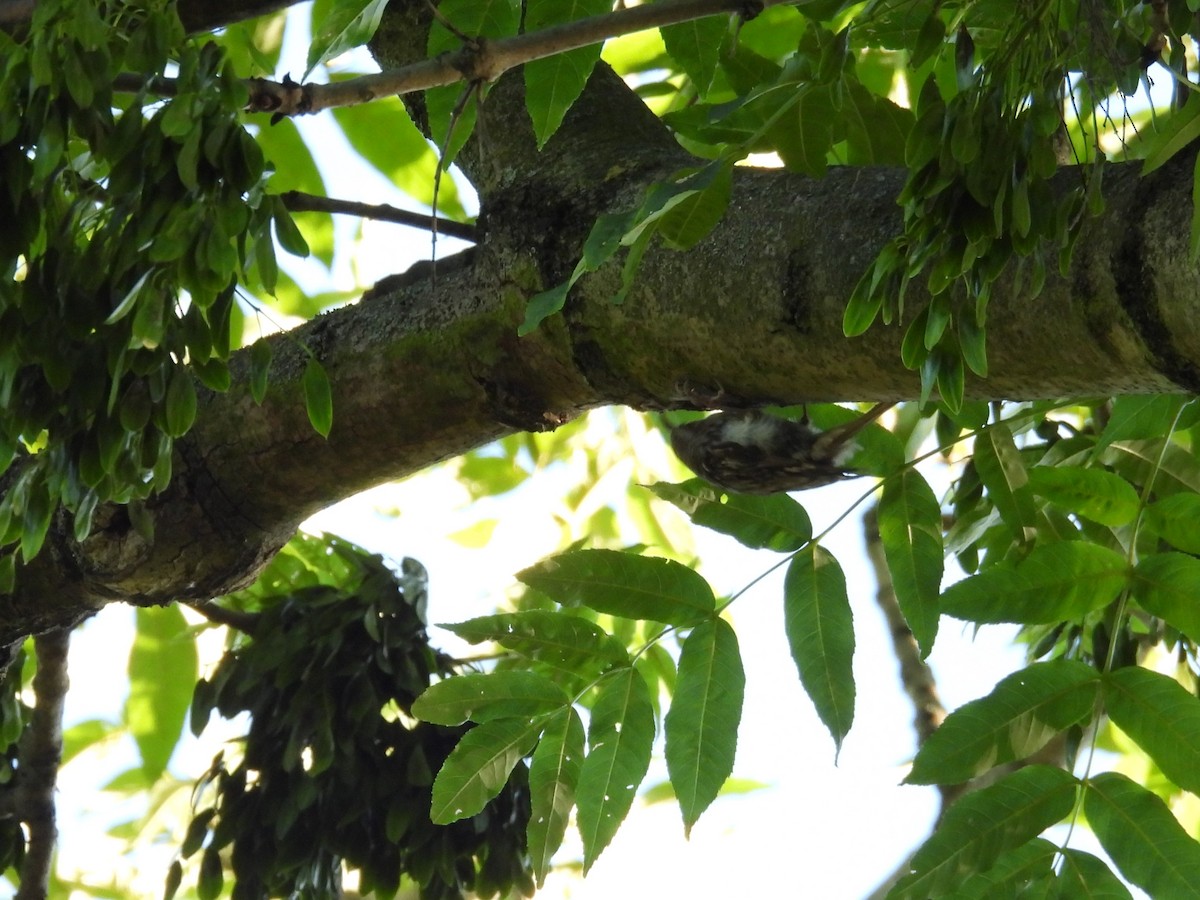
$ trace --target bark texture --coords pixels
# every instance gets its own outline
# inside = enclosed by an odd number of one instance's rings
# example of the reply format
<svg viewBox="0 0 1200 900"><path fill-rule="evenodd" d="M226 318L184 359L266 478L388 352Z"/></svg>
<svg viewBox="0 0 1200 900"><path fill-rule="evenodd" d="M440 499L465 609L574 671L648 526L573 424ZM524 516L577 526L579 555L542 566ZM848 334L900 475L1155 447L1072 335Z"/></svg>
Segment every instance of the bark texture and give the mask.
<svg viewBox="0 0 1200 900"><path fill-rule="evenodd" d="M181 442L171 488L148 505L157 529L150 545L137 535L122 509L101 510L93 536L76 544L65 517L56 524L39 558L18 572L16 593L0 597L0 643L73 622L115 599L150 605L216 596L247 583L308 514L376 483L404 476L515 430L550 429L597 405L624 404L643 409L679 405L678 383L717 387L749 404L906 399L918 394L918 378L899 363L900 327L877 327L853 341L841 337L841 313L857 279L901 222L895 201L905 173L885 168L836 168L820 181L783 171L738 168L729 213L713 233L687 254L652 246L623 305L610 302L620 282L620 261L578 282L564 312L524 338L515 334L529 297L566 279L597 214L630 207L653 181L693 162L620 79L601 65L559 132L538 152L525 111L519 70L491 87L481 111L483 144L469 144L458 160L481 194L480 242L474 249L438 266L437 278L399 278L360 304L322 315L297 334L326 365L334 390L334 424L327 441L310 429L299 384L305 360L292 341L276 338L269 396L260 407L248 395L245 360L234 360L234 387L223 395L205 394L194 430ZM1000 281L988 311L990 379L967 381L968 396L993 399L1190 391L1200 389L1200 270L1187 256L1192 159L1178 159L1142 180L1135 165L1111 165L1105 175L1107 212L1087 223L1067 275L1052 274L1036 299ZM410 62L424 47L425 4L395 1L374 48L384 66ZM424 117L420 96L406 99L419 123ZM921 294L910 288L910 308L920 308Z"/></svg>

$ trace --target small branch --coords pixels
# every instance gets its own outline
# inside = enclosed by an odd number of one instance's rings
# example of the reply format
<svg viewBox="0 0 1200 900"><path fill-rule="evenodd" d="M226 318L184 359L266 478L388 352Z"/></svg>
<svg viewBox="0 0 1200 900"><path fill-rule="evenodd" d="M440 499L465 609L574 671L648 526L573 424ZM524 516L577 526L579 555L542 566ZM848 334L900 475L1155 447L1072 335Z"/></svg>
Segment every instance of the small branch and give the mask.
<svg viewBox="0 0 1200 900"><path fill-rule="evenodd" d="M186 604L203 616L212 623L233 628L253 636L260 617L256 614L221 606L211 601L199 601Z"/></svg>
<svg viewBox="0 0 1200 900"><path fill-rule="evenodd" d="M722 14L734 14L749 17L772 5L791 5L797 0L660 0L654 3L634 6L498 40L476 39L453 52L388 71L330 84L300 84L286 77L280 82L252 77L246 81L250 94L247 111L272 113L276 117L310 114L327 109L362 104L382 97L395 96L457 83L494 81L507 71L522 64L599 43L620 36ZM115 83L120 91L135 91L151 85L135 75L120 75ZM157 78L152 86L156 92L165 85Z"/></svg>
<svg viewBox="0 0 1200 900"><path fill-rule="evenodd" d="M864 517L864 529L868 555L876 575L878 587L876 598L892 637L894 653L899 663L901 682L913 705L915 712L914 724L919 748L945 719L946 711L940 700L933 672L920 656L920 649L900 609L884 553L877 522L877 508L873 507Z"/></svg>
<svg viewBox="0 0 1200 900"><path fill-rule="evenodd" d="M32 682L36 704L29 724L21 740L19 773L21 797L21 818L28 828L28 847L21 867L20 884L15 900L43 900L47 897L53 854L57 838L54 792L62 751L62 718L64 699L68 688L67 663L70 629L56 629L33 639L38 667Z"/></svg>
<svg viewBox="0 0 1200 900"><path fill-rule="evenodd" d="M940 700L932 670L920 657L920 650L900 609L878 528L878 506L872 506L864 516L863 525L868 557L875 573L878 586L876 600L884 616L893 644L893 651L899 663L901 682L915 709L914 725L919 748L945 719L946 711ZM907 859L869 895L868 900L882 900L898 880L909 871ZM959 793L958 786L938 785L942 803L938 816L939 822L947 807Z"/></svg>
<svg viewBox="0 0 1200 900"><path fill-rule="evenodd" d="M296 191L289 191L280 195L286 207L293 212L314 211L353 215L365 218L394 222L412 227L428 230L436 229L437 233L447 235L474 242L478 240L477 229L472 225L430 215L410 211L384 204L370 204L354 201L322 197Z"/></svg>

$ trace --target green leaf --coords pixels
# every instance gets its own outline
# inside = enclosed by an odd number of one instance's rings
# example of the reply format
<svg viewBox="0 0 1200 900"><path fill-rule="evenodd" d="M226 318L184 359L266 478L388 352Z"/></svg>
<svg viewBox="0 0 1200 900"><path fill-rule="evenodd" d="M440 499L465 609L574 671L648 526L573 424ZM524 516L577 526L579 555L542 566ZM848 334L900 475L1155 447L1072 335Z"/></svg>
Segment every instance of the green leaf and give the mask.
<svg viewBox="0 0 1200 900"><path fill-rule="evenodd" d="M996 423L976 436L974 447L974 462L980 478L1002 519L1018 540L1028 540L1032 538L1036 521L1036 515L1026 469L1018 451L1011 431L1005 423Z"/></svg>
<svg viewBox="0 0 1200 900"><path fill-rule="evenodd" d="M333 414L331 390L331 386L324 368L315 357L309 356L303 376L303 385L307 414L314 429L323 437L328 437L331 430Z"/></svg>
<svg viewBox="0 0 1200 900"><path fill-rule="evenodd" d="M278 196L273 196L272 211L275 234L280 246L293 255L303 258L307 257L310 252L307 242L301 233L289 211Z"/></svg>
<svg viewBox="0 0 1200 900"><path fill-rule="evenodd" d="M1144 177L1160 167L1183 149L1194 142L1200 135L1200 100L1189 94L1182 108L1173 112L1163 127L1151 136L1147 142L1147 150L1141 173Z"/></svg>
<svg viewBox="0 0 1200 900"><path fill-rule="evenodd" d="M968 703L949 715L919 750L905 783L922 784L956 784L968 781L998 765L1025 758L1037 752L1059 733L1086 718L1093 709L1100 677L1094 668L1076 661L1056 660L1031 665L1005 678L985 697Z"/></svg>
<svg viewBox="0 0 1200 900"><path fill-rule="evenodd" d="M1171 677L1139 667L1126 667L1107 674L1104 681L1106 709L1112 720L1152 758L1165 775L1180 787L1194 794L1200 794L1200 700Z"/></svg>
<svg viewBox="0 0 1200 900"><path fill-rule="evenodd" d="M573 707L567 707L548 721L543 736L534 752L529 769L530 814L527 839L534 874L538 887L542 887L550 870L553 855L562 843L573 806L584 759L584 731L580 717Z"/></svg>
<svg viewBox="0 0 1200 900"><path fill-rule="evenodd" d="M526 63L524 67L526 107L532 122L539 150L558 128L565 114L578 97L601 54L602 45L595 44ZM536 32L551 26L610 12L612 7L608 0L528 0L525 5L524 32Z"/></svg>
<svg viewBox="0 0 1200 900"><path fill-rule="evenodd" d="M481 723L501 718L528 718L553 712L569 704L569 699L562 687L544 675L527 671L503 670L486 673L473 673L445 679L430 686L412 705L412 714L425 721L448 726L458 725L468 720Z"/></svg>
<svg viewBox="0 0 1200 900"><path fill-rule="evenodd" d="M388 0L332 0L323 19L313 23L313 35L308 54L307 67L301 80L305 81L316 67L347 51L366 44L374 36Z"/></svg>
<svg viewBox="0 0 1200 900"><path fill-rule="evenodd" d="M250 386L251 394L256 403L260 405L265 398L268 382L268 375L273 354L270 344L264 339L259 339L249 348L250 366Z"/></svg>
<svg viewBox="0 0 1200 900"><path fill-rule="evenodd" d="M1078 897L1090 900L1133 900L1130 892L1105 862L1090 854L1080 850L1065 848L1060 851L1062 860L1059 876L1060 886L1056 897Z"/></svg>
<svg viewBox="0 0 1200 900"><path fill-rule="evenodd" d="M1055 877L1052 866L1059 849L1049 841L1039 838L1003 853L997 858L994 865L985 871L976 873L962 882L953 894L957 898L991 898L997 900L1001 898L1035 896L1055 896L1051 890ZM1040 895L1029 890L1035 885L1044 888Z"/></svg>
<svg viewBox="0 0 1200 900"><path fill-rule="evenodd" d="M137 280L110 314L104 321L104 325L111 325L122 319L132 311L148 282L156 273L156 268L149 266Z"/></svg>
<svg viewBox="0 0 1200 900"><path fill-rule="evenodd" d="M1183 406L1190 401L1187 397L1168 394L1129 396L1118 397L1114 400L1111 414L1097 441L1097 451L1114 442L1152 438L1161 438L1167 434ZM1200 102L1193 104L1200 109Z"/></svg>
<svg viewBox="0 0 1200 900"><path fill-rule="evenodd" d="M855 694L852 666L854 639L852 616L846 590L845 577L835 558L818 545L812 545L796 555L789 566L785 579L784 594L785 628L792 656L797 666L801 682L839 749L852 724Z"/></svg>
<svg viewBox="0 0 1200 900"><path fill-rule="evenodd" d="M710 16L659 28L665 48L670 55L688 75L701 98L707 94L713 80L722 41L729 28L727 20L718 16Z"/></svg>
<svg viewBox="0 0 1200 900"><path fill-rule="evenodd" d="M202 854L198 878L197 893L201 900L216 900L219 896L223 887L223 866L218 850L210 845Z"/></svg>
<svg viewBox="0 0 1200 900"><path fill-rule="evenodd" d="M902 470L900 477L886 480L878 509L878 527L897 599L906 621L925 658L931 650L936 636L940 611L939 598L943 568L942 515L937 499L925 479L915 469Z"/></svg>
<svg viewBox="0 0 1200 900"><path fill-rule="evenodd" d="M730 199L732 188L732 164L725 164L717 166L710 183L699 190L686 196L664 213L659 221L658 230L667 246L674 250L685 251L690 249L711 232L724 215Z"/></svg>
<svg viewBox="0 0 1200 900"><path fill-rule="evenodd" d="M1190 228L1189 247L1189 259L1194 262L1200 257L1200 157L1196 158L1193 170L1193 181L1192 196L1193 210Z"/></svg>
<svg viewBox="0 0 1200 900"><path fill-rule="evenodd" d="M442 0L437 6L442 18L450 22L457 31L472 38L502 38L516 34L520 23L520 4L510 0ZM429 126L436 144L444 149L444 163L452 160L469 136L474 124L475 112L471 106L464 107L461 119L458 123L451 123L452 113L464 90L464 84L454 84L425 91L425 97ZM460 48L462 40L436 18L430 30L427 46L427 55L432 58L443 52L453 52ZM452 143L446 140L452 126Z"/></svg>
<svg viewBox="0 0 1200 900"><path fill-rule="evenodd" d="M430 817L435 824L445 825L478 814L503 788L516 764L532 750L544 724L544 720L502 718L475 726L465 734L446 759L434 781Z"/></svg>
<svg viewBox="0 0 1200 900"><path fill-rule="evenodd" d="M610 677L600 685L598 697L592 711L588 734L589 750L580 775L576 798L578 827L584 847L584 874L588 871L610 841L631 807L637 789L648 770L655 731L653 707L645 681L634 669L626 669Z"/></svg>
<svg viewBox="0 0 1200 900"><path fill-rule="evenodd" d="M693 625L711 616L715 607L715 598L711 588L701 575L675 561L610 550L576 550L551 557L519 573L516 578L565 606L583 605L599 612L636 619L648 619L674 625Z"/></svg>
<svg viewBox="0 0 1200 900"><path fill-rule="evenodd" d="M529 659L573 675L593 678L616 666L629 666L629 655L623 645L594 623L575 615L550 610L531 610L476 618L461 623L440 625L445 629L474 644L490 640Z"/></svg>
<svg viewBox="0 0 1200 900"><path fill-rule="evenodd" d="M571 279L552 288L534 295L527 303L525 317L522 323L517 330L518 336L524 336L534 331L544 320L561 311L565 304L568 293L578 276L574 274ZM576 273L580 271L577 265Z"/></svg>
<svg viewBox="0 0 1200 900"><path fill-rule="evenodd" d="M137 629L128 664L130 688L125 706L124 719L139 749L143 771L150 782L162 776L181 735L198 675L198 656L189 626L177 606L138 607L136 611Z"/></svg>
<svg viewBox="0 0 1200 900"><path fill-rule="evenodd" d="M181 860L175 859L170 865L164 887L163 900L173 900L182 882L183 870Z"/></svg>
<svg viewBox="0 0 1200 900"><path fill-rule="evenodd" d="M1137 512L1139 501L1136 491L1124 478L1101 469L1064 466L1034 466L1028 470L1029 484L1034 493L1067 510L1104 525L1114 527L1130 523Z"/></svg>
<svg viewBox="0 0 1200 900"><path fill-rule="evenodd" d="M852 165L904 165L907 137L914 125L914 117L911 110L901 107L887 98L874 95L856 81L847 81L846 101L841 108L847 143L847 161Z"/></svg>
<svg viewBox="0 0 1200 900"><path fill-rule="evenodd" d="M1196 528L1195 523L1200 520L1200 495L1192 493L1181 493L1166 497L1148 506L1144 512L1143 525L1177 548L1191 554L1200 554L1200 529Z"/></svg>
<svg viewBox="0 0 1200 900"><path fill-rule="evenodd" d="M1165 552L1144 557L1135 568L1133 574L1133 588L1135 597L1143 608L1179 630L1193 640L1200 638L1200 605L1195 601L1200 594L1200 560L1185 554L1174 552Z"/></svg>
<svg viewBox="0 0 1200 900"><path fill-rule="evenodd" d="M1017 565L1004 561L953 585L941 597L941 612L968 621L986 623L1011 622L1025 624L1076 621L1113 601L1128 581L1128 565L1123 556L1102 546L1078 541L1067 541L1037 547Z"/></svg>
<svg viewBox="0 0 1200 900"><path fill-rule="evenodd" d="M798 88L770 129L768 136L784 163L789 169L816 177L823 176L827 167L827 156L833 143L833 123L838 121L839 113L833 99L833 88L825 85L817 86L806 85Z"/></svg>
<svg viewBox="0 0 1200 900"><path fill-rule="evenodd" d="M180 437L189 430L195 419L197 408L197 397L191 373L184 366L174 366L168 384L163 412L164 418L164 432L171 438Z"/></svg>
<svg viewBox="0 0 1200 900"><path fill-rule="evenodd" d="M1185 830L1160 798L1123 775L1109 772L1092 778L1084 791L1084 811L1089 824L1102 845L1126 879L1144 890L1152 897L1186 897L1194 895L1196 885L1200 883L1200 846Z"/></svg>
<svg viewBox="0 0 1200 900"><path fill-rule="evenodd" d="M725 781L732 773L745 690L745 676L735 633L727 622L718 618L701 623L685 639L681 648L675 692L664 722L666 741L665 755L671 782L683 813L686 834L716 797Z"/></svg>
<svg viewBox="0 0 1200 900"><path fill-rule="evenodd" d="M695 523L733 537L745 546L757 549L770 549L780 552L790 552L800 548L811 539L811 524L805 509L786 493L759 496L736 493L726 494L701 479L692 479L679 484L658 483L647 486L654 494L679 508Z"/></svg>
<svg viewBox="0 0 1200 900"><path fill-rule="evenodd" d="M889 898L923 900L949 893L968 876L988 870L1004 852L1021 846L1069 814L1074 805L1077 783L1069 772L1045 766L1029 766L1009 775L992 785L965 796L947 810L936 832L919 849L910 862L910 874L901 879L889 894Z"/></svg>

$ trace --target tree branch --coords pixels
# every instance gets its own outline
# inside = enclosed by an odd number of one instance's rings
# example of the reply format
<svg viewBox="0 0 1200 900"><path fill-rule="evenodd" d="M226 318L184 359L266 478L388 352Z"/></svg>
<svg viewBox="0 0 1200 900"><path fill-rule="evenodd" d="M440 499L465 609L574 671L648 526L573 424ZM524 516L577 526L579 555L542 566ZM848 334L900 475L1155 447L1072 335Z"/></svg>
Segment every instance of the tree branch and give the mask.
<svg viewBox="0 0 1200 900"><path fill-rule="evenodd" d="M792 4L798 0L660 0L654 3L631 7L497 40L475 39L458 50L391 70L328 84L312 83L300 84L286 78L281 82L258 78L246 79L250 95L246 110L284 116L313 114L327 109L359 105L384 97L402 95L461 82L491 82L517 66L648 29L682 23L721 14L750 14L772 5ZM116 88L127 92L145 87L166 94L174 89L169 79L156 79L152 83L127 74L118 78Z"/></svg>
<svg viewBox="0 0 1200 900"><path fill-rule="evenodd" d="M20 746L21 819L28 828L29 840L20 875L20 886L15 900L43 900L47 897L53 854L57 837L54 794L57 775L62 753L62 718L64 698L68 687L67 664L70 629L64 628L50 631L35 638L37 669L33 682L36 704Z"/></svg>
<svg viewBox="0 0 1200 900"><path fill-rule="evenodd" d="M223 606L211 601L196 601L187 604L193 609L214 624L230 627L249 635L253 635L259 620L259 615Z"/></svg>
<svg viewBox="0 0 1200 900"><path fill-rule="evenodd" d="M429 230L436 226L437 234L450 236L473 242L478 239L476 226L440 217L404 210L387 204L373 204L318 196L296 191L288 191L279 195L286 207L293 212L314 211L351 215L402 224L407 226Z"/></svg>
<svg viewBox="0 0 1200 900"><path fill-rule="evenodd" d="M887 562L878 526L878 505L871 507L864 516L863 527L867 551L877 582L876 601L884 616L893 644L893 650L899 665L901 683L913 706L915 714L914 723L917 747L921 747L940 725L947 713L941 702L932 670L921 657L919 647L901 611Z"/></svg>

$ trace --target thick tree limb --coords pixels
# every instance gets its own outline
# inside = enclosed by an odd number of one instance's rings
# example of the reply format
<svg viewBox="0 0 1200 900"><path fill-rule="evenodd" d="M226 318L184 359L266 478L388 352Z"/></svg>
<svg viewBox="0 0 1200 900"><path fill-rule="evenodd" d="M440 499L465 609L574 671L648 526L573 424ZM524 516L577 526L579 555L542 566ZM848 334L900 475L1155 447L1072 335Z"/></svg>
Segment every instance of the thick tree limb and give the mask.
<svg viewBox="0 0 1200 900"><path fill-rule="evenodd" d="M54 791L62 752L62 718L64 701L68 686L67 659L70 631L65 628L52 630L35 638L34 645L37 658L37 670L32 682L36 702L30 723L21 739L19 781L19 816L28 829L28 843L20 874L20 886L15 900L45 900L48 894L53 854L57 838Z"/></svg>
<svg viewBox="0 0 1200 900"><path fill-rule="evenodd" d="M522 79L507 75L491 90L482 110L486 147L468 146L457 159L481 193L483 238L473 252L439 264L437 283L413 277L361 304L330 313L273 342L272 386L262 407L249 398L245 353L233 359L234 387L224 395L204 394L194 430L180 444L172 487L148 505L155 522L155 543L147 546L118 508L98 511L94 534L80 546L61 516L37 560L19 571L16 594L0 598L0 642L73 622L115 599L151 604L216 596L247 583L308 514L374 484L420 470L514 430L552 428L592 407L615 402L650 409L677 404L678 382L715 385L747 403L899 399L918 395L918 378L899 363L900 327L879 327L852 341L841 336L842 309L860 274L900 225L895 199L905 173L883 168L836 168L820 181L777 170L736 169L729 213L709 237L686 255L651 246L624 305L610 303L620 283L620 259L579 282L563 312L523 339L515 335L529 297L566 279L597 213L634 205L647 185L691 162L636 96L602 65L554 138L539 153L523 107ZM1191 204L1191 158L1177 160L1142 180L1135 166L1111 165L1105 176L1107 212L1087 224L1066 277L1051 276L1038 298L1017 291L1009 278L998 281L988 313L990 379L968 381L967 395L978 398L1025 398L1193 390L1200 386L1200 269L1189 261L1187 229L1177 213ZM298 339L319 356L333 380L335 421L327 442L311 431L300 382L307 356ZM385 28L381 39L402 62L414 28ZM923 298L912 288L909 308L918 309Z"/></svg>

